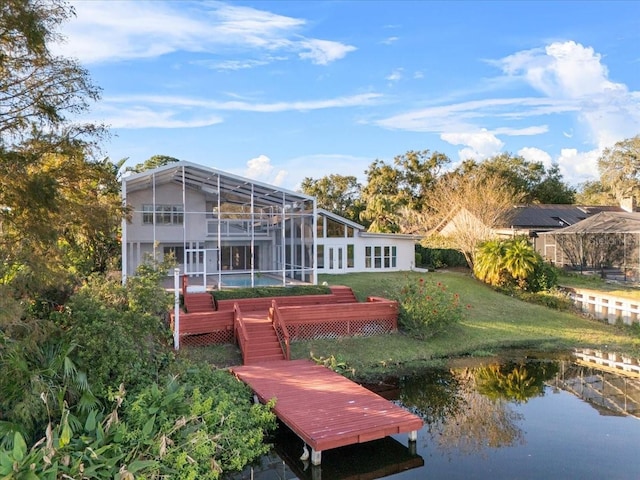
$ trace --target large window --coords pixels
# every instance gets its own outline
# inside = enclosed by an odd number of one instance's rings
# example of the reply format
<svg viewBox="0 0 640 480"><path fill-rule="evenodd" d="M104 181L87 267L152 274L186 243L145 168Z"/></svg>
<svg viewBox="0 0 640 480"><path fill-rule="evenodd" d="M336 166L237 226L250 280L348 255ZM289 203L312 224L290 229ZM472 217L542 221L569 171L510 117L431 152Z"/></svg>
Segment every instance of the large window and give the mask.
<svg viewBox="0 0 640 480"><path fill-rule="evenodd" d="M221 266L222 270L251 270L251 246L242 245L240 246L222 246L220 250L221 260ZM259 248L257 245L253 247L255 263L255 268L258 268Z"/></svg>
<svg viewBox="0 0 640 480"><path fill-rule="evenodd" d="M155 205L155 225L182 225L184 222L184 211L182 205ZM154 224L154 209L152 204L145 204L143 207L143 224Z"/></svg>
<svg viewBox="0 0 640 480"><path fill-rule="evenodd" d="M328 218L326 219L327 227L327 237L332 238L340 238L345 237L345 225L332 219Z"/></svg>
<svg viewBox="0 0 640 480"><path fill-rule="evenodd" d="M383 269L396 268L397 264L397 246L365 246L365 268Z"/></svg>

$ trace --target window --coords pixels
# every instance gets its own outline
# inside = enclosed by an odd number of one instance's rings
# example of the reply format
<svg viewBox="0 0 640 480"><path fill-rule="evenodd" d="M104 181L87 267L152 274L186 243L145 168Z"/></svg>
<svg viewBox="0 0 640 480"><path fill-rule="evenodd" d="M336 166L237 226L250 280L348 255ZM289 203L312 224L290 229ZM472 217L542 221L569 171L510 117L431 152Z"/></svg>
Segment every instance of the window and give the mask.
<svg viewBox="0 0 640 480"><path fill-rule="evenodd" d="M354 237L354 228L349 226L346 227L347 233L347 237L351 238Z"/></svg>
<svg viewBox="0 0 640 480"><path fill-rule="evenodd" d="M397 267L397 246L365 246L365 268L385 269ZM354 247L350 245L348 247L348 256L349 254L349 247Z"/></svg>
<svg viewBox="0 0 640 480"><path fill-rule="evenodd" d="M323 269L324 267L324 245L317 245L317 268L319 269Z"/></svg>
<svg viewBox="0 0 640 480"><path fill-rule="evenodd" d="M167 257L172 254L177 263L182 264L184 260L184 246L164 246L163 251L164 257Z"/></svg>
<svg viewBox="0 0 640 480"><path fill-rule="evenodd" d="M323 216L318 216L317 221L317 238L324 238L324 221L325 217Z"/></svg>
<svg viewBox="0 0 640 480"><path fill-rule="evenodd" d="M355 246L352 244L348 244L347 247L347 268L354 268Z"/></svg>
<svg viewBox="0 0 640 480"><path fill-rule="evenodd" d="M345 237L345 225L334 220L328 218L326 219L327 225L327 237L334 238Z"/></svg>
<svg viewBox="0 0 640 480"><path fill-rule="evenodd" d="M182 225L184 222L184 211L182 205L155 205L155 221L156 225ZM145 204L143 207L143 224L154 224L154 212L152 204Z"/></svg>

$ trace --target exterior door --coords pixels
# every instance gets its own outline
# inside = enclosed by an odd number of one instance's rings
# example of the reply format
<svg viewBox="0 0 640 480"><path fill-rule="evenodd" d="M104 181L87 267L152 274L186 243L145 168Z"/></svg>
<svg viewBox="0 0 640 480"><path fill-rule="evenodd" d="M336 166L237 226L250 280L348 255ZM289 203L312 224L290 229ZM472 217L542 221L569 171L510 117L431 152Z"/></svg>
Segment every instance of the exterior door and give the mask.
<svg viewBox="0 0 640 480"><path fill-rule="evenodd" d="M325 247L327 251L326 255L327 255L325 266L330 271L336 272L339 271L344 271L346 268L346 247L342 246L329 246Z"/></svg>

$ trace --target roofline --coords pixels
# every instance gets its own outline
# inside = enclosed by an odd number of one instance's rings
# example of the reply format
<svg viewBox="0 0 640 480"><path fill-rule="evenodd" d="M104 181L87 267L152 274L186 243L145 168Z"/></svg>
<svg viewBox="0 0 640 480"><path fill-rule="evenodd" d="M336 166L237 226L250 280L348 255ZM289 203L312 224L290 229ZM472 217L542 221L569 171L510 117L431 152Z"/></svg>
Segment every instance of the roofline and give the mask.
<svg viewBox="0 0 640 480"><path fill-rule="evenodd" d="M364 231L366 227L362 225L352 221L346 218L327 210L322 208L317 208L317 214L322 214L328 217L330 217L337 221L344 223L350 226L359 230L363 230Z"/></svg>
<svg viewBox="0 0 640 480"><path fill-rule="evenodd" d="M366 232L364 231L359 233L359 237L370 238L386 238L414 240L416 241L421 239L424 237L421 235L393 233Z"/></svg>
<svg viewBox="0 0 640 480"><path fill-rule="evenodd" d="M269 189L275 189L287 194L305 198L306 200L314 201L315 197L299 192L287 189L281 187L231 173L211 167L206 166L188 161L180 160L182 161L174 162L149 170L122 177L122 184L130 180L134 180L152 176L153 174L163 172L178 167L184 167L207 171L215 175L221 175L242 182L248 182Z"/></svg>

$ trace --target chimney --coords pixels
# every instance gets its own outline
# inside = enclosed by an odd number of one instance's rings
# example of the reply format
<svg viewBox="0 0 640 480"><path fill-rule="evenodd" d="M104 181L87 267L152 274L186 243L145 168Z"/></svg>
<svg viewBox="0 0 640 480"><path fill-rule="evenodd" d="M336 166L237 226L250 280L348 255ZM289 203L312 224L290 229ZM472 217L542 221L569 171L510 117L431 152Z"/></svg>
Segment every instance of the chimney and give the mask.
<svg viewBox="0 0 640 480"><path fill-rule="evenodd" d="M630 213L635 212L636 208L636 198L633 196L629 197L626 197L621 199L620 203L620 207L625 211Z"/></svg>

